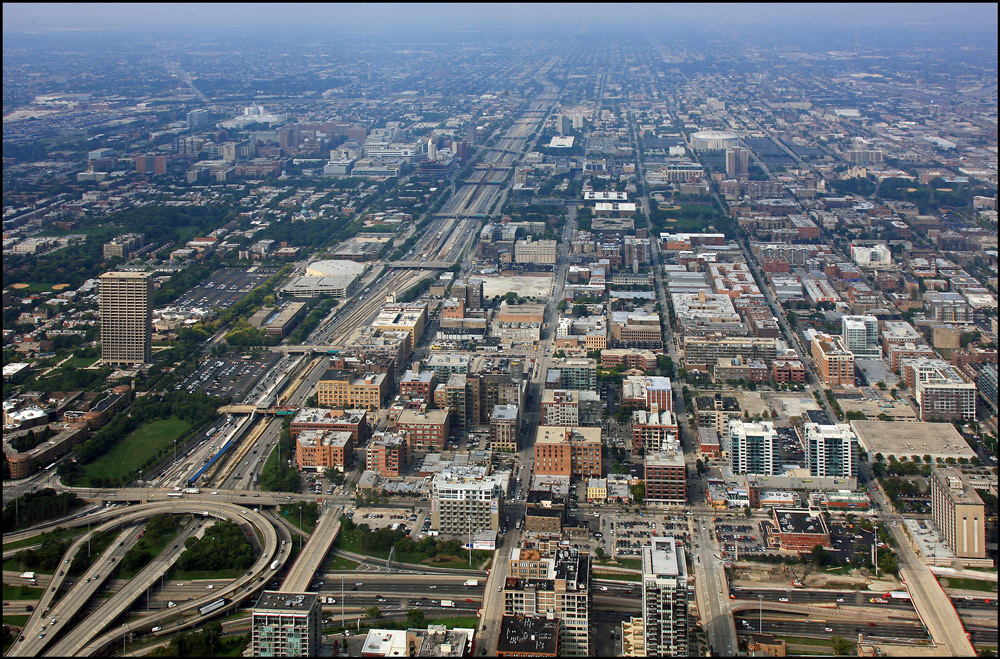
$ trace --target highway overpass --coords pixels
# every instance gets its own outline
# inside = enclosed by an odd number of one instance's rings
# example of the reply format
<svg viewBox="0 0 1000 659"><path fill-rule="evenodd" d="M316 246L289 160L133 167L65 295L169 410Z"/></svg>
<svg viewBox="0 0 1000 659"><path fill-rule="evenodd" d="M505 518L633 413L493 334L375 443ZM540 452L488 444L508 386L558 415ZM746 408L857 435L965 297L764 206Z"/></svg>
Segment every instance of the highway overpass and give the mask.
<svg viewBox="0 0 1000 659"><path fill-rule="evenodd" d="M341 527L340 517L343 509L339 507L327 507L318 519L316 526L292 567L286 576L280 588L280 592L305 592L308 588L339 532Z"/></svg>

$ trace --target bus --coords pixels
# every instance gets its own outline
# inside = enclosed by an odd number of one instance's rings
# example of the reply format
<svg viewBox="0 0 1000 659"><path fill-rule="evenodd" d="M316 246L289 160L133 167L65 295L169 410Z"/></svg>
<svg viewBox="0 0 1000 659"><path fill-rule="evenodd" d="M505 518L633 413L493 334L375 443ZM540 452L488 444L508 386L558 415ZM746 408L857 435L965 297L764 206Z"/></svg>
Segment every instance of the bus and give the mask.
<svg viewBox="0 0 1000 659"><path fill-rule="evenodd" d="M218 610L226 605L227 601L225 598L220 598L220 599L199 608L199 614L203 616L207 615L213 612Z"/></svg>
<svg viewBox="0 0 1000 659"><path fill-rule="evenodd" d="M44 468L45 471L51 470L56 464L56 462L53 462Z"/></svg>

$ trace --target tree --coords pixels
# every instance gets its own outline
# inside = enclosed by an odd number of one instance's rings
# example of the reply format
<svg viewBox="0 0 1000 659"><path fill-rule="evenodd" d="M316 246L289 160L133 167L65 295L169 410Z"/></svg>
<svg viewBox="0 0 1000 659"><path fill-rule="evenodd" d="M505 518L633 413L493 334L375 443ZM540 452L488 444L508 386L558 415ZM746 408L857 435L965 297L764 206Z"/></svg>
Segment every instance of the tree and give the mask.
<svg viewBox="0 0 1000 659"><path fill-rule="evenodd" d="M378 606L373 606L367 610L365 614L366 618L374 620L382 618L383 614Z"/></svg>
<svg viewBox="0 0 1000 659"><path fill-rule="evenodd" d="M426 625L426 617L424 612L419 609L412 609L406 613L406 622L409 628L424 628Z"/></svg>
<svg viewBox="0 0 1000 659"><path fill-rule="evenodd" d="M750 517L752 513L751 509L749 505L748 505L744 507L744 513L745 517L749 518Z"/></svg>
<svg viewBox="0 0 1000 659"><path fill-rule="evenodd" d="M707 471L707 469L705 465L701 459L696 459L696 472L700 475Z"/></svg>
<svg viewBox="0 0 1000 659"><path fill-rule="evenodd" d="M604 556L605 552L604 548L602 546L598 546L595 551L596 556L600 559Z"/></svg>
<svg viewBox="0 0 1000 659"><path fill-rule="evenodd" d="M831 645L836 655L848 655L854 652L855 648L850 642L839 636L833 636L831 639Z"/></svg>
<svg viewBox="0 0 1000 659"><path fill-rule="evenodd" d="M878 552L877 557L879 569L882 573L894 574L897 572L898 566L898 559L896 553L887 548L881 548Z"/></svg>
<svg viewBox="0 0 1000 659"><path fill-rule="evenodd" d="M588 309L586 305L582 304L574 304L572 310L573 315L580 317L588 315Z"/></svg>
<svg viewBox="0 0 1000 659"><path fill-rule="evenodd" d="M633 498L636 503L642 503L644 499L645 495L645 485L644 481L641 481L635 485L631 486L630 490Z"/></svg>

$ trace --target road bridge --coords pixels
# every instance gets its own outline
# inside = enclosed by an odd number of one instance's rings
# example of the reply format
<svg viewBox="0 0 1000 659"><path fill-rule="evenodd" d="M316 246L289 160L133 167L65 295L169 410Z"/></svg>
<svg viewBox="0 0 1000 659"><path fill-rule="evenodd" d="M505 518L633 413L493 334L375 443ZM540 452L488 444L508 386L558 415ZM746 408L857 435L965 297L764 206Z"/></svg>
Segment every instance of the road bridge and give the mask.
<svg viewBox="0 0 1000 659"><path fill-rule="evenodd" d="M199 624L204 620L197 612L198 608L221 597L231 598L227 605L216 612L222 612L232 608L265 585L256 578L270 576L270 563L276 559L281 566L289 554L278 551L278 534L274 527L265 517L234 504L215 501L210 508L203 501L178 499L137 505L102 512L102 523L83 536L72 545L60 565L65 565L93 534L123 525L138 524L155 515L162 513L207 515L253 526L263 539L263 551L246 575L204 597L197 598L174 607L145 617L136 627L112 630L90 643L80 654L88 655L95 653L125 633L134 632L140 624L145 631L175 617L179 621L164 632L169 632ZM10 651L8 656L39 656L51 639L39 638L41 627L46 625L46 613L56 617L55 610L47 613L44 602L40 602L22 630L26 641L16 644ZM88 588L92 583L76 584L57 604L58 620L68 622L91 597ZM114 566L106 552L92 568L110 574ZM108 552L127 551L123 546L113 542ZM130 587L132 602L145 591ZM123 543L132 537L132 528L117 541ZM58 588L55 578L47 594L51 596ZM86 519L72 521L74 525L88 523ZM100 632L100 627L94 627L94 633ZM81 625L88 626L84 620Z"/></svg>
<svg viewBox="0 0 1000 659"><path fill-rule="evenodd" d="M340 531L341 526L340 517L343 510L339 507L327 507L325 511L321 514L309 539L300 552L298 557L286 576L280 588L280 592L306 592L322 562Z"/></svg>

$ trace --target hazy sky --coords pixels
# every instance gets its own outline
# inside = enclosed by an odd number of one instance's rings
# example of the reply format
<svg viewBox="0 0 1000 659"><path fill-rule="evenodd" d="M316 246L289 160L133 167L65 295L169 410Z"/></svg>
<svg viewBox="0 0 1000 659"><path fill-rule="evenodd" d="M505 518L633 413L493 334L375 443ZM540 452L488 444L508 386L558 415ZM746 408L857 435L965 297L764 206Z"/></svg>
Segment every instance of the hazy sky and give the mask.
<svg viewBox="0 0 1000 659"><path fill-rule="evenodd" d="M784 27L858 28L911 26L967 26L979 29L997 29L997 7L996 3L970 4L809 4L644 4L584 3L564 4L492 3L478 4L340 4L164 3L160 4L44 3L3 3L3 29L4 33L64 30L123 29L206 32L220 30L340 30L375 31L404 29L427 31L482 29L566 27L595 27L627 24L651 29L662 23L665 29L682 24L711 25L769 24Z"/></svg>

